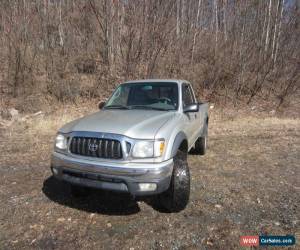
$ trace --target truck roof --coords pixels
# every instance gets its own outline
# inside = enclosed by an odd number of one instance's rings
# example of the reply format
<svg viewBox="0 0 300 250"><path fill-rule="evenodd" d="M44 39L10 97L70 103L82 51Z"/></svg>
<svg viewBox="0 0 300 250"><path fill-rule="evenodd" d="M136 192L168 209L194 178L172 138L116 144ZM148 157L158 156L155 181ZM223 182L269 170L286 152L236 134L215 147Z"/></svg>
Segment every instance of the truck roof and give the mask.
<svg viewBox="0 0 300 250"><path fill-rule="evenodd" d="M188 81L180 79L142 79L138 80L130 80L123 83L123 84L130 83L138 83L149 82L154 83L169 82L173 82L179 84L180 84L184 82L188 82Z"/></svg>

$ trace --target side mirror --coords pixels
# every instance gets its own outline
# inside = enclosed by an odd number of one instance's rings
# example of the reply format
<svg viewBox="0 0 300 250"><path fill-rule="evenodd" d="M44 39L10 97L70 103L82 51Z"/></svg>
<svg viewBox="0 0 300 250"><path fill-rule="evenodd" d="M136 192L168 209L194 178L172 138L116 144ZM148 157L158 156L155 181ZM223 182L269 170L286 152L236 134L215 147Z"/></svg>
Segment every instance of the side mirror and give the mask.
<svg viewBox="0 0 300 250"><path fill-rule="evenodd" d="M185 107L183 110L184 113L193 112L198 112L199 110L199 104L197 103L193 103L195 104L191 104Z"/></svg>
<svg viewBox="0 0 300 250"><path fill-rule="evenodd" d="M98 105L98 107L100 110L105 106L105 102L100 102Z"/></svg>

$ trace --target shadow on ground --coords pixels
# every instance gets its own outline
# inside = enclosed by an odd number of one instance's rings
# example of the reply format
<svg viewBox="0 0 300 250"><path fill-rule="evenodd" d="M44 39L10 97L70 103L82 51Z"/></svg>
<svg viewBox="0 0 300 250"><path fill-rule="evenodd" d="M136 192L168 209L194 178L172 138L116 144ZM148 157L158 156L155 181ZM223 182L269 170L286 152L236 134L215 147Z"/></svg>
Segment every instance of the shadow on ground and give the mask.
<svg viewBox="0 0 300 250"><path fill-rule="evenodd" d="M129 194L117 193L99 190L89 189L87 195L82 197L75 197L71 195L70 188L68 184L60 181L51 176L44 181L42 190L45 195L53 201L62 205L92 213L97 213L109 215L129 215L137 213L140 211L138 204Z"/></svg>

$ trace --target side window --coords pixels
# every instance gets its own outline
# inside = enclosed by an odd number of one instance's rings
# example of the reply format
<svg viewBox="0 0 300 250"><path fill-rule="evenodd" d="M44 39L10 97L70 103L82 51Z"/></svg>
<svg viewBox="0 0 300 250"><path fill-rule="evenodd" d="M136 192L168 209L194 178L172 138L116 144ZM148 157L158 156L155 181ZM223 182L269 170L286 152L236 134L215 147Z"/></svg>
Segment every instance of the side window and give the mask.
<svg viewBox="0 0 300 250"><path fill-rule="evenodd" d="M183 107L185 107L185 106L193 104L195 102L194 99L191 89L190 85L184 84L182 86L182 97Z"/></svg>

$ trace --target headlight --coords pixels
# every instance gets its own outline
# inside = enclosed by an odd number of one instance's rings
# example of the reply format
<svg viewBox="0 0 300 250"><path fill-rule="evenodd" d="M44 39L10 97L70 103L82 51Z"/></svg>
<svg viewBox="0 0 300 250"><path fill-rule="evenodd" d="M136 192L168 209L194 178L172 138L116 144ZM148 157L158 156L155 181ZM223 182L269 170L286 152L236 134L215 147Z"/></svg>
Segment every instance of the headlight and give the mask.
<svg viewBox="0 0 300 250"><path fill-rule="evenodd" d="M162 155L164 150L165 145L165 141L163 140L159 140L157 141L137 141L134 146L132 153L132 156L138 158L143 158L158 157Z"/></svg>
<svg viewBox="0 0 300 250"><path fill-rule="evenodd" d="M55 143L55 147L59 149L63 150L67 149L67 139L64 135L60 134L59 133L56 137Z"/></svg>

